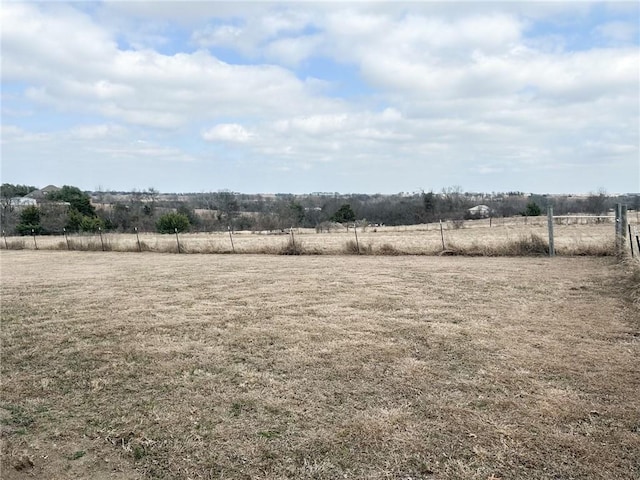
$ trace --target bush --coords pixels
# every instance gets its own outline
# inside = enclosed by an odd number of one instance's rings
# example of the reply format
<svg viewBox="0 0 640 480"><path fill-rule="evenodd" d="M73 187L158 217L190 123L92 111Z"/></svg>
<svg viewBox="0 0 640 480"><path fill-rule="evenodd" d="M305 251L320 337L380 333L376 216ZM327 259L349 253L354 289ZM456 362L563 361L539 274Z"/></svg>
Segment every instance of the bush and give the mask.
<svg viewBox="0 0 640 480"><path fill-rule="evenodd" d="M381 255L389 255L394 256L399 255L402 253L392 245L388 243L385 243L380 246L378 250L378 254Z"/></svg>
<svg viewBox="0 0 640 480"><path fill-rule="evenodd" d="M343 252L349 254L356 254L369 255L373 253L373 248L371 244L365 245L359 244L354 240L348 240L344 246Z"/></svg>
<svg viewBox="0 0 640 480"><path fill-rule="evenodd" d="M185 232L189 230L190 225L188 217L184 214L180 213L172 213L163 214L159 219L156 224L157 231L160 233L173 233L177 230L179 232Z"/></svg>
<svg viewBox="0 0 640 480"><path fill-rule="evenodd" d="M284 255L301 255L305 253L304 248L300 241L295 241L294 237L290 236L286 244L280 249L279 254Z"/></svg>
<svg viewBox="0 0 640 480"><path fill-rule="evenodd" d="M96 217L83 216L81 222L80 227L82 231L87 232L96 232L104 227L104 225L101 219Z"/></svg>
<svg viewBox="0 0 640 480"><path fill-rule="evenodd" d="M534 202L529 202L526 207L526 209L524 213L523 211L523 216L540 216L542 212L540 207Z"/></svg>

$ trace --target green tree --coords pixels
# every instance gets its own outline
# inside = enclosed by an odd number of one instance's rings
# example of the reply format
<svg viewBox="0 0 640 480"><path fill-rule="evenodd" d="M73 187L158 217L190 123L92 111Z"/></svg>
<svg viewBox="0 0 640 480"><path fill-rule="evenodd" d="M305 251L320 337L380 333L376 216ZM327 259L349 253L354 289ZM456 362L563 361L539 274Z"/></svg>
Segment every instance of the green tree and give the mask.
<svg viewBox="0 0 640 480"><path fill-rule="evenodd" d="M16 227L16 232L22 235L27 235L32 233L32 231L36 233L41 233L42 229L41 223L41 212L39 208L35 206L28 206L21 211L20 218L20 223Z"/></svg>
<svg viewBox="0 0 640 480"><path fill-rule="evenodd" d="M355 221L356 217L355 213L352 208L350 204L343 204L333 215L331 218L332 221L340 223L344 223L351 222Z"/></svg>
<svg viewBox="0 0 640 480"><path fill-rule="evenodd" d="M82 216L82 219L80 225L81 230L85 232L96 232L100 229L104 229L104 224L101 219L96 217Z"/></svg>
<svg viewBox="0 0 640 480"><path fill-rule="evenodd" d="M425 211L427 223L433 221L435 218L437 199L433 191L430 191L422 194L423 206Z"/></svg>
<svg viewBox="0 0 640 480"><path fill-rule="evenodd" d="M537 216L541 215L542 212L540 207L539 207L537 203L533 202L529 202L526 206L526 208L524 214L526 216Z"/></svg>
<svg viewBox="0 0 640 480"><path fill-rule="evenodd" d="M48 198L53 201L69 202L71 210L74 210L85 216L94 217L97 215L94 207L91 203L89 195L83 192L77 187L65 185L60 190L49 193Z"/></svg>
<svg viewBox="0 0 640 480"><path fill-rule="evenodd" d="M188 231L190 225L188 217L185 214L172 212L163 215L159 218L156 224L157 231L160 233L173 233L177 230L179 232L183 232Z"/></svg>

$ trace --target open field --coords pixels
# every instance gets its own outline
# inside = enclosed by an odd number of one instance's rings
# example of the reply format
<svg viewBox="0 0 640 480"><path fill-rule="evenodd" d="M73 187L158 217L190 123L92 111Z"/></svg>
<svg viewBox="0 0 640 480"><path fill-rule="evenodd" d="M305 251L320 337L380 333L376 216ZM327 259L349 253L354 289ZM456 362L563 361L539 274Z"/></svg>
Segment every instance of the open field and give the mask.
<svg viewBox="0 0 640 480"><path fill-rule="evenodd" d="M607 258L517 258L195 255L36 251L0 251L2 307L2 346L0 410L2 478L111 479L161 478L250 479L306 478L411 479L640 479L640 334L638 313L621 295L618 267Z"/></svg>
<svg viewBox="0 0 640 480"><path fill-rule="evenodd" d="M548 238L546 217L515 217L504 219L494 219L490 228L489 220L465 221L461 229L450 222L444 223L442 236L439 224L429 224L395 227L358 228L358 241L361 253L384 254L420 254L433 255L443 252L442 242L444 236L445 250L456 253L488 256L517 255L522 253L512 248L514 244L535 235L546 243ZM0 248L19 249L42 249L101 250L104 242L105 249L116 251L137 251L139 238L141 250L157 252L174 252L178 250L175 235L165 235L142 233L137 237L133 234L103 234L102 242L99 235L70 235L68 245L64 236L38 236L35 241L28 237L8 237L5 242L0 242ZM287 246L291 232L256 232L240 231L233 234L233 248L228 232L179 234L179 240L183 253L279 253ZM560 255L610 255L614 253L614 226L612 222L595 223L591 220L579 219L570 221L558 220L554 228L556 253ZM348 242L355 242L355 232L351 229L327 233L317 233L312 229L293 229L293 236L299 251L310 254L328 254L353 253L352 249L346 248ZM635 215L630 215L629 220L633 228L637 228Z"/></svg>

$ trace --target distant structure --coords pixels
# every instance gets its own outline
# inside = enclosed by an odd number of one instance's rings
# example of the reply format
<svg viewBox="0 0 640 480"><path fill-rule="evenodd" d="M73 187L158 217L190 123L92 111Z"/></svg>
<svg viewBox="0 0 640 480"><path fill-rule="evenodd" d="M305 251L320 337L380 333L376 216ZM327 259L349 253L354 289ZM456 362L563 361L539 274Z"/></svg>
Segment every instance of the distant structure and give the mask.
<svg viewBox="0 0 640 480"><path fill-rule="evenodd" d="M55 192L60 190L60 188L54 185L49 185L41 189L32 191L23 198L35 199L36 201L45 199L49 193Z"/></svg>
<svg viewBox="0 0 640 480"><path fill-rule="evenodd" d="M33 198L23 197L12 197L10 200L10 205L16 207L37 206L37 200Z"/></svg>
<svg viewBox="0 0 640 480"><path fill-rule="evenodd" d="M468 209L469 216L470 215L477 218L486 218L490 216L491 210L487 205L478 205Z"/></svg>

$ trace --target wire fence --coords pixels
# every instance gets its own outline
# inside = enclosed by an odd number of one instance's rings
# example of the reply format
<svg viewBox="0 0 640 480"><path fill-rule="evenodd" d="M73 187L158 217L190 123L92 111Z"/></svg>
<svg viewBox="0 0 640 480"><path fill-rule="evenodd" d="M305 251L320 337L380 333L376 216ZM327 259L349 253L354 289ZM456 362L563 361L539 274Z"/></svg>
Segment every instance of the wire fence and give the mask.
<svg viewBox="0 0 640 480"><path fill-rule="evenodd" d="M514 217L442 222L408 226L360 225L351 224L321 232L314 229L293 228L275 231L237 231L160 234L143 232L125 233L99 232L55 235L3 236L0 248L9 250L24 249L86 251L193 253L296 254L330 254L435 255L448 254L497 256L502 255L546 255L552 253L563 255L615 255L620 247L615 216L580 216L553 216L553 241L549 236L549 217ZM634 247L632 239L637 239L638 227L637 216L630 215L625 238L632 240L629 247L634 256L640 248L640 243Z"/></svg>

